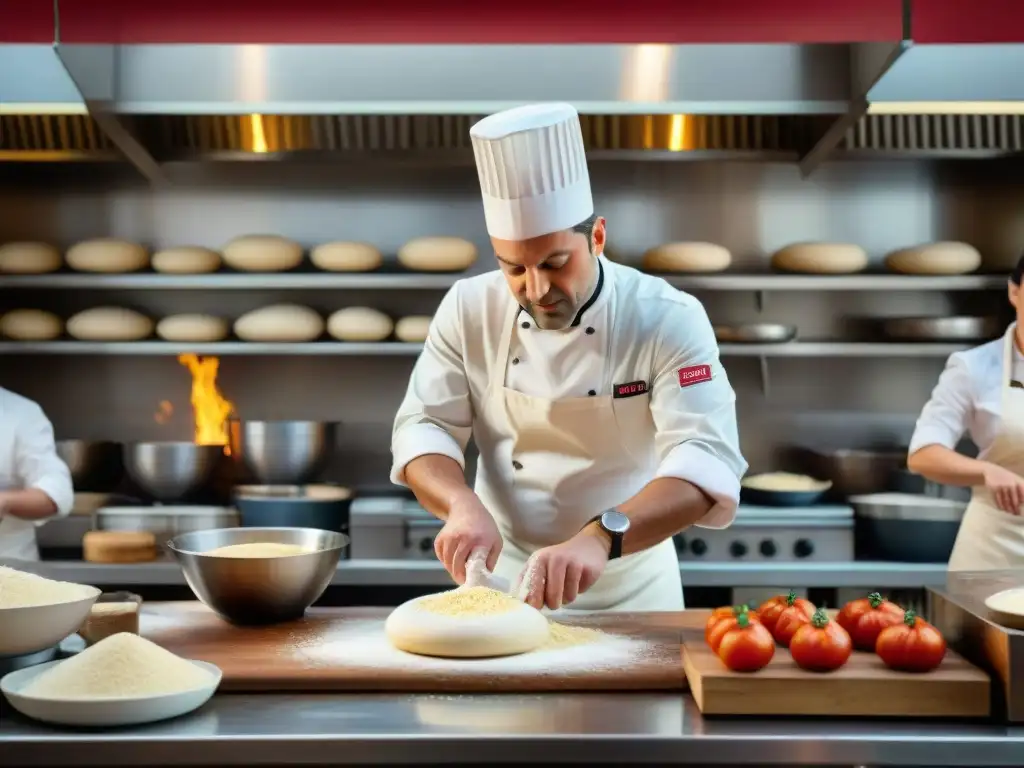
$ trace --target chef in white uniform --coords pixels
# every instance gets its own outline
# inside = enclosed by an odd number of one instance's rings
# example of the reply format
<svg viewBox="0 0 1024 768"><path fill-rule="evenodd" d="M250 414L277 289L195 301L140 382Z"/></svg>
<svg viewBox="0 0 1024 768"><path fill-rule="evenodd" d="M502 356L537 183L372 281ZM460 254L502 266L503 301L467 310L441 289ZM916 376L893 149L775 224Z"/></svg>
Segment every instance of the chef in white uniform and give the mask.
<svg viewBox="0 0 1024 768"><path fill-rule="evenodd" d="M410 487L425 508L446 522L435 541L436 553L458 584L464 582L468 555L482 551L495 575L511 582L532 605L579 610L677 610L684 607L678 559L671 536L692 525L721 529L733 522L745 463L738 446L734 392L722 366L713 330L700 302L663 281L605 259L605 220L595 216L578 114L569 104L542 104L513 109L487 117L471 129L488 231L500 269L456 282L438 308L394 425L392 481ZM466 485L464 452L471 435L480 451L474 492Z"/></svg>
<svg viewBox="0 0 1024 768"><path fill-rule="evenodd" d="M73 504L73 487L69 469L57 454L52 425L37 403L0 387L0 559L38 560L35 528L55 516L69 514Z"/></svg>
<svg viewBox="0 0 1024 768"><path fill-rule="evenodd" d="M909 450L908 469L936 482L972 488L971 501L964 515L949 563L949 570L980 570L1024 567L1024 354L1024 293L1021 289L1024 256L1012 274L1008 288L1010 302L1016 310L1017 321L1011 324L1002 338L963 352L951 355L935 389L919 417ZM977 460L955 452L955 447L966 433L980 449Z"/></svg>

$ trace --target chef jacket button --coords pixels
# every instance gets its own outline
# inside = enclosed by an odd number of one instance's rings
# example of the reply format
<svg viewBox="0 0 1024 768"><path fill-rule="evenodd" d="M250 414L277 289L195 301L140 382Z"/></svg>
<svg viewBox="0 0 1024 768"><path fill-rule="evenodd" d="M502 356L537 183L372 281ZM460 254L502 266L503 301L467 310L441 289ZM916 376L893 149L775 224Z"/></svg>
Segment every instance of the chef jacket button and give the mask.
<svg viewBox="0 0 1024 768"><path fill-rule="evenodd" d="M590 396L596 396L596 391L592 389L588 392L589 397Z"/></svg>
<svg viewBox="0 0 1024 768"><path fill-rule="evenodd" d="M517 470L522 470L523 466L519 461L515 460L513 460L512 464L513 468Z"/></svg>
<svg viewBox="0 0 1024 768"><path fill-rule="evenodd" d="M529 329L530 327L530 323L524 321L521 325L522 328L525 329Z"/></svg>
<svg viewBox="0 0 1024 768"><path fill-rule="evenodd" d="M595 329L592 327L586 327L585 332L587 335L591 335L595 333Z"/></svg>
<svg viewBox="0 0 1024 768"><path fill-rule="evenodd" d="M512 359L512 364L515 365L519 364L520 360L518 357L516 357Z"/></svg>

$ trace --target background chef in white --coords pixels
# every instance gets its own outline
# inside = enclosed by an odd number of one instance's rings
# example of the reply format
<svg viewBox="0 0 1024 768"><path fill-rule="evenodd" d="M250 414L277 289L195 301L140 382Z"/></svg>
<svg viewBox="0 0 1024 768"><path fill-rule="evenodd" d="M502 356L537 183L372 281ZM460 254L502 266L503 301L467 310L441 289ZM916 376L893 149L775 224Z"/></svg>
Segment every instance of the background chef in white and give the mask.
<svg viewBox="0 0 1024 768"><path fill-rule="evenodd" d="M73 486L68 466L57 456L52 425L37 403L0 387L0 558L38 560L35 533L36 526L55 516L69 514L73 504Z"/></svg>
<svg viewBox="0 0 1024 768"><path fill-rule="evenodd" d="M950 570L979 570L1024 567L1024 520L1021 516L1024 500L1024 302L1021 282L1024 268L1023 256L1009 279L1008 297L1018 320L1011 324L1002 338L963 352L951 355L934 391L919 417L909 449L908 469L936 482L973 488L971 501L965 513L949 563ZM956 452L955 448L966 432L980 450L976 460Z"/></svg>
<svg viewBox="0 0 1024 768"><path fill-rule="evenodd" d="M570 105L541 103L492 115L471 128L488 230L500 270L458 281L441 302L396 419L393 434L393 481L411 488L425 508L446 522L435 541L436 553L458 584L464 582L468 555L485 550L489 569L514 584L524 577L528 603L556 608L572 603L572 610L676 610L684 607L678 560L671 537L688 526L727 527L734 517L745 462L739 451L734 394L721 363L714 334L701 303L663 281L604 259L605 220L595 216L578 115ZM474 493L466 484L464 452L471 435L480 452Z"/></svg>

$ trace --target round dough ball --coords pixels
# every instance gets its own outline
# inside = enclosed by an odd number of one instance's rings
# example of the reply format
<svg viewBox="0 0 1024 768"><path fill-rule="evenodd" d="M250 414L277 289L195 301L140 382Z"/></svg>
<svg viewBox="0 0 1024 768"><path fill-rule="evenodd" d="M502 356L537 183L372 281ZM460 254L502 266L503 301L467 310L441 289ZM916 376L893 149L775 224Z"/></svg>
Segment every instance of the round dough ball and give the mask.
<svg viewBox="0 0 1024 768"><path fill-rule="evenodd" d="M62 267L62 260L60 252L57 248L49 244L41 242L12 242L0 245L0 273L13 274L42 274L54 272Z"/></svg>
<svg viewBox="0 0 1024 768"><path fill-rule="evenodd" d="M377 248L367 243L338 241L322 244L314 248L310 255L310 260L318 269L335 272L367 272L379 269L383 262L383 256Z"/></svg>
<svg viewBox="0 0 1024 768"><path fill-rule="evenodd" d="M409 270L423 272L453 272L467 270L477 259L477 248L472 242L456 237L423 237L409 241L398 250L398 262Z"/></svg>
<svg viewBox="0 0 1024 768"><path fill-rule="evenodd" d="M63 322L58 316L46 311L34 309L18 309L6 313L0 319L0 335L10 339L25 341L47 341L59 338L63 332Z"/></svg>
<svg viewBox="0 0 1024 768"><path fill-rule="evenodd" d="M96 273L130 273L145 269L149 264L149 254L145 247L137 243L113 238L102 238L80 242L67 250L66 259L68 266L77 271Z"/></svg>
<svg viewBox="0 0 1024 768"><path fill-rule="evenodd" d="M788 245L775 253L771 260L772 267L783 271L816 274L849 274L859 272L867 268L869 262L867 252L858 245L843 243L807 242Z"/></svg>
<svg viewBox="0 0 1024 768"><path fill-rule="evenodd" d="M410 600L397 607L388 617L385 623L385 632L392 645L401 650L420 655L449 658L481 658L513 655L533 651L545 643L549 637L549 624L543 614L517 599L509 610L498 613L447 615L424 609L421 604L437 596L429 595Z"/></svg>
<svg viewBox="0 0 1024 768"><path fill-rule="evenodd" d="M155 271L168 274L205 274L215 272L220 268L222 259L220 254L210 249L196 246L182 246L161 250L152 256L152 266Z"/></svg>
<svg viewBox="0 0 1024 768"><path fill-rule="evenodd" d="M731 264L731 254L729 250L720 245L702 242L676 242L661 245L650 249L643 255L642 264L644 270L651 272L707 273L725 271Z"/></svg>
<svg viewBox="0 0 1024 768"><path fill-rule="evenodd" d="M388 338L394 329L394 324L390 317L375 309L363 307L350 307L335 312L328 318L327 327L328 333L334 338L342 341L355 342L377 342Z"/></svg>
<svg viewBox="0 0 1024 768"><path fill-rule="evenodd" d="M89 309L72 316L67 323L67 334L80 340L112 342L137 341L149 337L153 331L153 323L151 319L133 310L120 307L105 306Z"/></svg>
<svg viewBox="0 0 1024 768"><path fill-rule="evenodd" d="M292 304L278 304L251 311L238 319L234 325L235 336L244 341L261 342L299 343L313 341L322 335L324 328L324 321L318 313L308 307Z"/></svg>
<svg viewBox="0 0 1024 768"><path fill-rule="evenodd" d="M982 258L978 250L967 243L947 241L924 244L894 251L887 255L885 262L888 269L898 273L922 275L958 275L973 272L981 266Z"/></svg>
<svg viewBox="0 0 1024 768"><path fill-rule="evenodd" d="M408 316L400 319L395 326L395 334L398 339L403 342L410 342L423 343L427 338L430 324L432 319L431 316Z"/></svg>
<svg viewBox="0 0 1024 768"><path fill-rule="evenodd" d="M230 267L236 270L250 272L278 272L294 269L302 263L303 255L302 247L298 243L283 237L268 235L251 235L237 238L228 243L222 250L223 260Z"/></svg>
<svg viewBox="0 0 1024 768"><path fill-rule="evenodd" d="M156 324L156 334L165 341L191 343L204 343L221 341L227 337L229 332L228 323L221 318L203 314L182 314L165 317Z"/></svg>

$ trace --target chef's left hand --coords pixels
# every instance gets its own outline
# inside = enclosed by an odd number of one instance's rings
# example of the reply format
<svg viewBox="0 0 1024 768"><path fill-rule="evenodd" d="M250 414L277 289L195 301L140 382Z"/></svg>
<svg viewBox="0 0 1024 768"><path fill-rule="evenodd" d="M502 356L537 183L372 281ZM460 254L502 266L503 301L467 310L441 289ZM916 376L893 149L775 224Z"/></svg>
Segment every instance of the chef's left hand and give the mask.
<svg viewBox="0 0 1024 768"><path fill-rule="evenodd" d="M525 602L537 609L544 607L554 610L571 603L581 594L591 588L603 572L608 560L610 542L605 534L593 525L589 525L566 542L541 549L532 555L520 577L520 584L529 583L529 591L523 598Z"/></svg>

